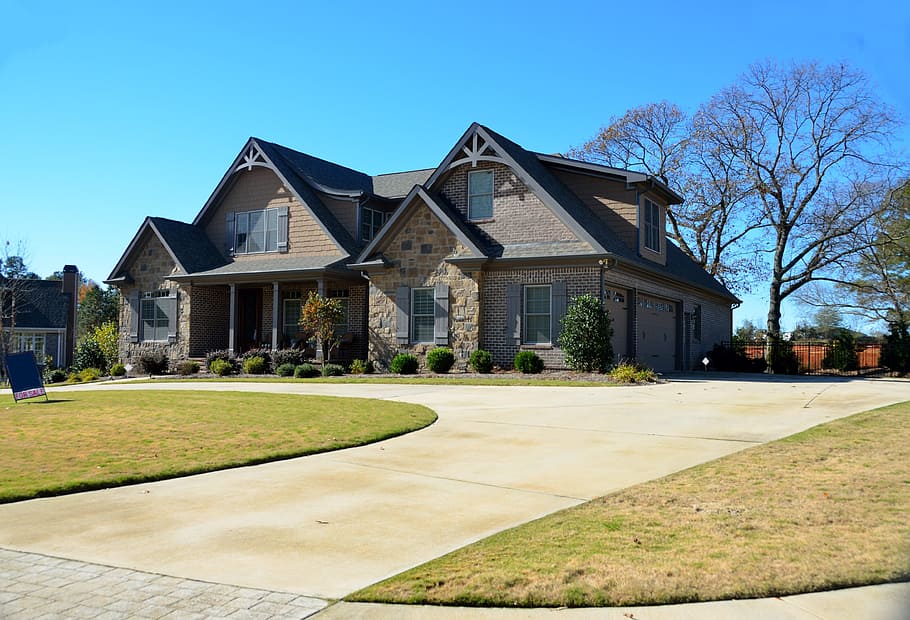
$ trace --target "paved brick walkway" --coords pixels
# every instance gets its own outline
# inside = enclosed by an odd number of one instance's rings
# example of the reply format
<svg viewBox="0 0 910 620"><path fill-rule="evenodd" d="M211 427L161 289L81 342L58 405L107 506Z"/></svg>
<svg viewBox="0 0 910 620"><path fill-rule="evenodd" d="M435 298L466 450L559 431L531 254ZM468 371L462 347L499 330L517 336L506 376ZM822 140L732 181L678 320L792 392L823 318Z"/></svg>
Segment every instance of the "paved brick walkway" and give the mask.
<svg viewBox="0 0 910 620"><path fill-rule="evenodd" d="M53 619L58 618L103 620L127 618L185 620L220 618L260 620L269 618L300 619L308 617L327 606L324 600L299 595L196 581L4 549L0 547L0 618L7 620Z"/></svg>

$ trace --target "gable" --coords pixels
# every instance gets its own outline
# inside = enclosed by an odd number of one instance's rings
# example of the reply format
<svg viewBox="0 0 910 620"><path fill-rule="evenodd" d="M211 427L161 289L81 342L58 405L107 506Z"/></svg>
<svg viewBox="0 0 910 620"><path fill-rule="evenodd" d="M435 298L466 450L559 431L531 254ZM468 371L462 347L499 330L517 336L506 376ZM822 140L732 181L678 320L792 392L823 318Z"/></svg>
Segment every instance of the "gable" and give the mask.
<svg viewBox="0 0 910 620"><path fill-rule="evenodd" d="M128 274L133 285L139 290L156 290L164 285L165 278L173 274L177 269L177 265L167 249L150 227L146 227L137 241L128 259L123 265L122 270ZM124 289L130 287L119 283L118 288Z"/></svg>
<svg viewBox="0 0 910 620"><path fill-rule="evenodd" d="M338 247L295 194L288 189L274 171L266 167L257 166L235 172L230 184L225 188L215 204L210 206L205 219L201 224L212 244L227 254L228 220L237 214L270 209L288 208L288 228L287 251L284 255L295 257L308 256L341 255ZM237 254L232 258L236 261L254 261L265 256L275 257L274 251L263 254Z"/></svg>
<svg viewBox="0 0 910 620"><path fill-rule="evenodd" d="M637 191L624 183L563 170L553 170L553 174L588 207L594 215L615 232L627 247L634 250L638 244L638 220Z"/></svg>

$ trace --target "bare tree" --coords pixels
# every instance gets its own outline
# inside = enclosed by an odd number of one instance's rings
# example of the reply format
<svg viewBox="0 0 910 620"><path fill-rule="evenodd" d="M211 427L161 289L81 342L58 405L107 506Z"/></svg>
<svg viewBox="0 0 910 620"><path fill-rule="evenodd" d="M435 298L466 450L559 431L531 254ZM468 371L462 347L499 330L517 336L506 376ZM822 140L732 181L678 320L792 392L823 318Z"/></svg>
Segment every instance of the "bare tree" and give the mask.
<svg viewBox="0 0 910 620"><path fill-rule="evenodd" d="M609 166L644 172L657 178L685 198L685 202L668 210L669 234L686 254L733 290L748 291L751 279L744 277L760 269L749 235L762 226L760 212L751 202L753 188L737 159L713 141L714 136L703 123L700 115L690 118L674 104L665 101L632 109L620 117L615 117L583 146L570 151L568 156Z"/></svg>
<svg viewBox="0 0 910 620"><path fill-rule="evenodd" d="M16 317L25 303L33 282L25 265L25 249L21 241L13 251L10 241L4 241L0 258L0 373L5 374L6 368L6 358L13 348L16 326Z"/></svg>
<svg viewBox="0 0 910 620"><path fill-rule="evenodd" d="M864 75L843 65L822 67L811 63L782 68L770 62L755 65L734 85L722 91L699 111L701 121L717 146L732 157L753 185L765 223L769 226L770 281L767 329L771 338L780 338L781 302L811 282L829 279L831 273L845 258L863 249L864 242L854 232L883 208L876 199L880 179L895 168L883 153L898 122L893 112L872 94Z"/></svg>

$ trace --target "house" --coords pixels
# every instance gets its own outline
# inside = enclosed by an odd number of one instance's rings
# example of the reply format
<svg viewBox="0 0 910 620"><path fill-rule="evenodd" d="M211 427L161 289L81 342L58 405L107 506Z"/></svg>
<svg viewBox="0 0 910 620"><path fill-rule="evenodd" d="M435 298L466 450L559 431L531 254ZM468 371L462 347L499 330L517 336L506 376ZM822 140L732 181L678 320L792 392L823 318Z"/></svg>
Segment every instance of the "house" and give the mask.
<svg viewBox="0 0 910 620"><path fill-rule="evenodd" d="M10 352L34 351L39 365L44 365L48 358L55 367L67 367L73 364L77 326L77 311L80 277L76 265L65 265L62 280L44 280L32 279L15 281L14 286L9 286L9 281L0 281L0 287L7 289L3 301L5 337L9 335L11 323L13 327L10 342ZM12 303L14 297L16 306L14 311Z"/></svg>
<svg viewBox="0 0 910 620"><path fill-rule="evenodd" d="M253 137L247 142L191 224L151 216L144 221L106 282L121 288L122 353L127 361L148 347L164 349L172 359L203 356L210 350L300 346L308 339L298 328L300 301L311 290L342 299L347 316L338 329L344 335L341 358L369 357L383 365L400 350L422 355L435 346L451 346L462 368L473 349L489 349L498 365L509 366L517 350L534 349L551 368L565 364L557 344L561 317L573 296L589 292L603 299L613 319L616 358L634 358L661 371L691 368L715 343L730 339L733 305L739 300L665 237L666 208L683 199L652 176L529 151L476 122L465 132L436 168L372 176Z"/></svg>

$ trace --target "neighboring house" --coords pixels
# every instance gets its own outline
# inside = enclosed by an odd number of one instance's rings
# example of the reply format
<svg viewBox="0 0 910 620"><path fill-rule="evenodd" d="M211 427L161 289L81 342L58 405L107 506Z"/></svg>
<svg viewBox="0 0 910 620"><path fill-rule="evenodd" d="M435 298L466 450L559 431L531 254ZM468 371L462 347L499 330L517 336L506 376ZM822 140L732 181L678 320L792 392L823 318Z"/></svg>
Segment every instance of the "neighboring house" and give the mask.
<svg viewBox="0 0 910 620"><path fill-rule="evenodd" d="M433 346L452 346L461 367L477 347L491 351L497 364L509 367L517 350L533 349L553 368L565 364L557 344L561 319L571 298L584 292L600 296L613 316L615 357L634 358L661 371L691 368L715 343L730 339L736 297L668 241L665 234L666 207L683 199L651 176L528 151L484 126L473 124L435 169L371 176L251 137L192 224L147 217L107 281L121 289L122 352L127 361L146 348L163 348L172 359L204 356L208 351L226 348L238 353L256 347L305 346L308 337L297 328L300 302L311 289L345 300L347 319L338 331L345 335L341 358L367 357L385 364L400 350L422 355Z"/></svg>
<svg viewBox="0 0 910 620"><path fill-rule="evenodd" d="M72 265L65 265L62 280L19 280L15 282L16 300L15 317L11 316L13 311L9 299L4 300L4 324L6 332L13 319L14 325L10 342L10 352L34 351L39 364L44 365L48 357L54 366L64 368L72 365L74 356L77 322L78 289L80 281L78 269ZM0 286L6 284L0 279Z"/></svg>

